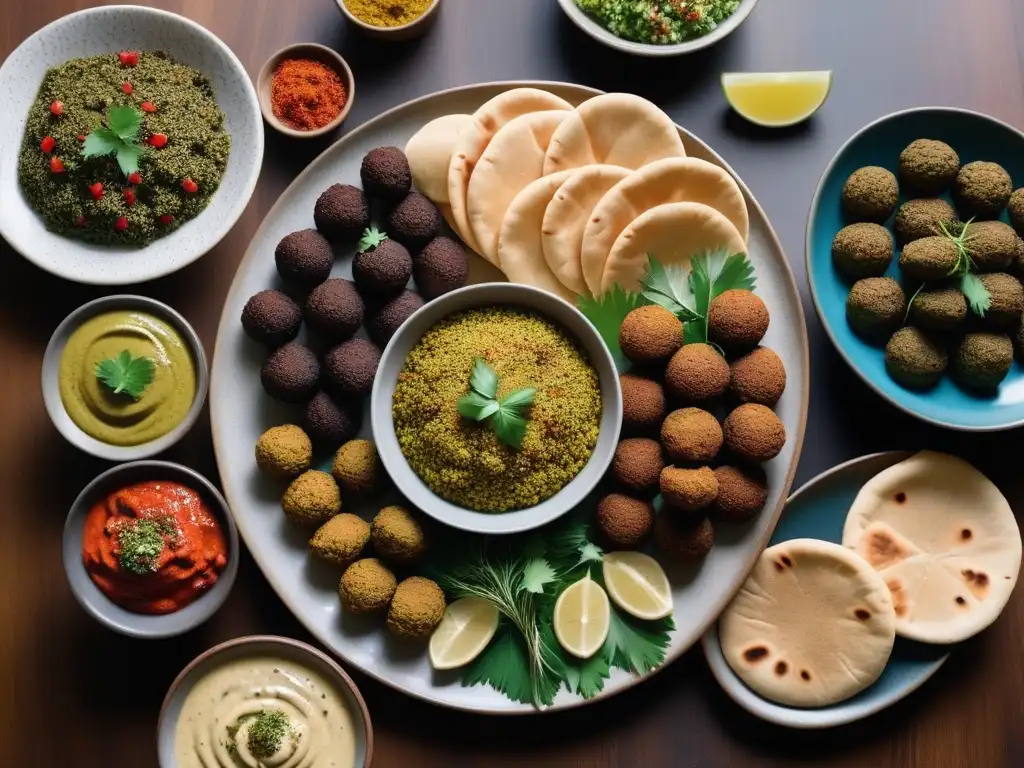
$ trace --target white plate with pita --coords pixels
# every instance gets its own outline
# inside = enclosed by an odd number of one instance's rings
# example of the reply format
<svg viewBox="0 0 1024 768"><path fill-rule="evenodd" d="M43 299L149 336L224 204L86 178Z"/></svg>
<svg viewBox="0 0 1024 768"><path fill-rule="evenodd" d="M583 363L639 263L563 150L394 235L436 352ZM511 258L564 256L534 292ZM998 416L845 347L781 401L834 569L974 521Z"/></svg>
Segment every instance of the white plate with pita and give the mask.
<svg viewBox="0 0 1024 768"><path fill-rule="evenodd" d="M336 592L337 573L310 560L304 538L286 526L279 508L280 488L258 476L252 453L257 439L268 427L297 420L296 411L270 401L261 390L259 372L265 353L244 335L238 318L247 299L258 291L280 286L273 257L275 246L286 234L312 226L314 202L325 189L335 183L359 184L361 158L372 148L389 145L403 147L423 126L446 115L471 115L496 96L514 88L541 88L558 97L537 98L529 106L548 111L563 102L577 105L600 93L574 84L514 82L467 86L428 96L397 107L347 134L318 158L292 183L263 221L242 262L225 303L212 366L210 405L215 449L223 486L240 532L259 567L283 601L318 640L340 658L378 680L415 697L446 707L491 714L530 714L538 710L511 701L487 686L463 687L457 674L432 671L426 651L398 646L381 629L371 631L342 614ZM698 567L689 568L673 583L676 627L666 654L666 663L678 658L700 638L738 589L770 536L789 490L803 440L808 398L808 343L798 290L780 244L764 212L728 166L704 143L680 127L675 129L687 156L711 163L736 178L749 214L748 251L756 269L758 293L773 314L765 342L783 358L789 382L777 410L789 437L782 454L766 465L770 492L764 510L748 524L719 527L715 548ZM496 269L480 257L470 257L470 283L505 279ZM437 133L443 137L449 129L443 122L415 150L428 166L437 163ZM641 679L616 670L594 701L627 689ZM520 219L532 221L533 248L540 250L540 203L521 207ZM546 712L580 706L585 700L563 689ZM338 250L333 277L351 277L351 258ZM543 199L549 190L537 188L523 199ZM496 121L515 119L507 109ZM363 436L370 437L367 417Z"/></svg>

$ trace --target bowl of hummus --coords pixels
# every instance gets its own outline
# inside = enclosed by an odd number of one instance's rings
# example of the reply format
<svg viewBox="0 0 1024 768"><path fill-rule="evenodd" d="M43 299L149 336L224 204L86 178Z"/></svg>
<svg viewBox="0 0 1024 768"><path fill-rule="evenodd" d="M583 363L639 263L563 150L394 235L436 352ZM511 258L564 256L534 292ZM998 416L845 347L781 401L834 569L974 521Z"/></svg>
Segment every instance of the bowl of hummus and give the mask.
<svg viewBox="0 0 1024 768"><path fill-rule="evenodd" d="M365 768L372 762L373 734L368 710L356 685L335 661L311 646L289 638L270 636L250 636L227 641L201 654L183 670L168 689L160 714L156 739L160 768L227 768L275 766L294 768Z"/></svg>
<svg viewBox="0 0 1024 768"><path fill-rule="evenodd" d="M208 390L209 378L207 359L198 335L184 317L167 305L144 296L116 295L93 300L70 313L54 332L45 351L42 372L43 402L56 428L72 444L85 452L112 461L132 461L151 457L174 445L189 431L199 417Z"/></svg>

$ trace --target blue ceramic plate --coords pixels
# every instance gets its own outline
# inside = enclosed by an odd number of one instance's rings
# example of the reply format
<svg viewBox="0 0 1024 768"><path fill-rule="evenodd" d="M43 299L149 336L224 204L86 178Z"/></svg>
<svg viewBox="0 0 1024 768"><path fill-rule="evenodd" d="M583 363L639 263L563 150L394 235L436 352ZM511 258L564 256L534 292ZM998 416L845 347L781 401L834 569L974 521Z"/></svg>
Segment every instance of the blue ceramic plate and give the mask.
<svg viewBox="0 0 1024 768"><path fill-rule="evenodd" d="M1016 188L1024 184L1024 133L990 117L968 111L946 108L922 108L895 113L869 124L847 142L830 163L820 181L811 205L806 235L806 266L813 302L829 337L850 366L873 390L907 413L939 426L966 431L998 431L1024 425L1024 368L1016 363L995 395L983 396L966 392L946 375L936 387L923 393L907 390L891 379L885 369L883 350L859 339L846 323L845 304L850 285L835 271L831 258L831 240L846 223L841 209L841 190L850 173L865 165L878 165L897 173L899 152L916 138L931 138L948 142L958 153L963 163L979 160L998 162L1010 173ZM899 272L895 258L888 274L898 278Z"/></svg>
<svg viewBox="0 0 1024 768"><path fill-rule="evenodd" d="M784 706L763 698L747 687L728 665L722 652L716 623L703 638L703 648L712 673L727 694L742 707L762 719L789 727L810 729L834 727L861 719L888 707L910 694L931 677L948 658L949 647L923 644L898 638L887 666L877 682L853 698L828 707L807 709ZM873 476L913 454L906 452L886 452L862 457L838 466L814 478L791 496L769 545L797 538L816 538L840 544L847 513L860 489Z"/></svg>

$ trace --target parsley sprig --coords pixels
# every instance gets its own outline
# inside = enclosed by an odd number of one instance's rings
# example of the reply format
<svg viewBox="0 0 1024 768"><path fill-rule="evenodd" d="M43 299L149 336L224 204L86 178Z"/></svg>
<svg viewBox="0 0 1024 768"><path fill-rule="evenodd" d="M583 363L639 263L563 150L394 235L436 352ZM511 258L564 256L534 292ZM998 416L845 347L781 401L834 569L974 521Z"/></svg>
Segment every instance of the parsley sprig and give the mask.
<svg viewBox="0 0 1024 768"><path fill-rule="evenodd" d="M143 356L133 358L129 351L126 349L121 351L117 357L97 362L94 371L97 378L115 394L125 394L137 400L143 393L146 387L153 381L155 374L155 363L151 358Z"/></svg>
<svg viewBox="0 0 1024 768"><path fill-rule="evenodd" d="M122 107L111 107L108 111L106 121L107 125L97 128L87 135L83 147L83 156L89 158L114 154L122 172L127 176L139 170L139 160L144 149L137 143L143 119L143 114L132 107Z"/></svg>
<svg viewBox="0 0 1024 768"><path fill-rule="evenodd" d="M498 400L497 395L499 381L497 373L482 358L476 358L470 379L470 391L458 401L457 408L460 415L469 420L480 422L487 421L501 442L516 450L520 448L527 429L528 409L533 403L536 389L531 387L517 390Z"/></svg>

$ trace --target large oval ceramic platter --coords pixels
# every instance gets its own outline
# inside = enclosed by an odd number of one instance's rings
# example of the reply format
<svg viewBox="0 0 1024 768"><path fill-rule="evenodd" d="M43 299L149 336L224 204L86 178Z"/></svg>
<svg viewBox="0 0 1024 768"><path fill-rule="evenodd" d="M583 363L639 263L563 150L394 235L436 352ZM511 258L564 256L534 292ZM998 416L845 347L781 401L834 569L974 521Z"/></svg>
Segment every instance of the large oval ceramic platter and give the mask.
<svg viewBox="0 0 1024 768"><path fill-rule="evenodd" d="M252 450L261 433L271 426L295 421L297 413L265 396L258 375L266 353L244 335L239 319L244 304L253 293L280 285L274 262L274 249L284 235L313 225L312 212L318 196L333 183L359 184L361 159L369 150L382 145L402 146L427 122L446 114L471 113L498 93L517 86L544 88L577 105L599 92L570 84L516 82L469 86L431 95L395 108L357 128L327 150L296 179L265 218L242 261L224 306L213 364L210 403L214 442L223 485L239 530L262 571L287 606L322 643L342 659L383 682L416 697L447 707L492 714L527 714L538 710L512 701L488 687L462 687L456 673L433 671L424 648L403 646L390 639L381 626L363 624L342 613L337 594L338 571L308 557L305 534L288 525L279 507L281 488L257 473ZM738 589L771 534L790 487L803 440L808 394L808 343L798 291L779 242L761 208L743 186L750 215L749 254L756 270L757 291L771 310L772 321L765 343L780 354L789 373L789 384L777 409L790 437L781 455L766 465L770 494L764 509L754 521L740 526L717 526L715 547L704 561L674 577L675 629L666 656L666 663L678 657L697 641ZM680 128L687 154L730 168L704 143ZM638 679L616 669L596 700L635 685ZM504 279L493 267L472 256L470 282ZM581 705L585 700L562 689L549 711ZM333 276L351 277L350 258L338 255ZM362 436L370 437L369 417L365 419Z"/></svg>

